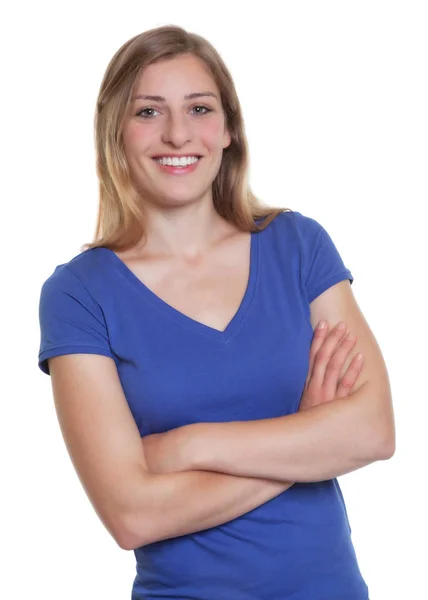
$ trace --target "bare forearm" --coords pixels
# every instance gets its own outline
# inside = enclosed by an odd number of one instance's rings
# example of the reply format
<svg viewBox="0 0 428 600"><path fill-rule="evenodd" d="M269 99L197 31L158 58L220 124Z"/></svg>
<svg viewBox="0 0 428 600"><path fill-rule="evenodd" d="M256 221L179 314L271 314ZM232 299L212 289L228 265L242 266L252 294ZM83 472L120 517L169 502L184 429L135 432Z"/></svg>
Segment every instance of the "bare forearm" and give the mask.
<svg viewBox="0 0 428 600"><path fill-rule="evenodd" d="M382 418L373 410L365 408L365 414L358 402L369 401L362 388L354 396L333 401L308 410L283 417L250 422L204 423L191 425L189 431L191 438L187 463L189 469L199 469L250 477L261 477L285 481L306 482L324 481L358 469L377 460L388 458L388 443L380 432L389 430L386 426L381 429Z"/></svg>
<svg viewBox="0 0 428 600"><path fill-rule="evenodd" d="M127 528L130 540L127 546L131 549L154 542L208 529L230 521L260 506L292 486L292 482L276 481L265 479L241 477L219 473L203 471L184 471L186 472L159 474L155 475L144 473L144 479L134 494L134 504Z"/></svg>

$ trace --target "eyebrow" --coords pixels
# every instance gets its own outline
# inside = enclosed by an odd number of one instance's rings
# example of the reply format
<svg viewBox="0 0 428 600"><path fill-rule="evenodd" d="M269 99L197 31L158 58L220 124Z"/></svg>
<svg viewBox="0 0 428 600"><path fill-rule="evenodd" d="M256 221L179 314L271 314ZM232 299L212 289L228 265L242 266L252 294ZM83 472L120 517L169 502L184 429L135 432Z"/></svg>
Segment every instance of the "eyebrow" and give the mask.
<svg viewBox="0 0 428 600"><path fill-rule="evenodd" d="M186 95L184 97L185 100L190 100L201 97L208 96L213 97L218 100L218 96L214 93L209 91L203 92L197 92ZM133 100L141 99L146 100L157 102L166 102L166 98L161 96L151 95L138 95L134 97L133 96Z"/></svg>

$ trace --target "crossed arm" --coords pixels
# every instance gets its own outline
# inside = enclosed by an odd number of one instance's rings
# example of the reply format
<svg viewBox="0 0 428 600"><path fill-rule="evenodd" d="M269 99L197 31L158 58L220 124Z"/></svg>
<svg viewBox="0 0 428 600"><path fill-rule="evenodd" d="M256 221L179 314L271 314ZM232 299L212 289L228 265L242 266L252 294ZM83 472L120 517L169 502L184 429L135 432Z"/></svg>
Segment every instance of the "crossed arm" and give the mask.
<svg viewBox="0 0 428 600"><path fill-rule="evenodd" d="M391 442L388 447L374 424L359 432L363 410L358 404L377 404L368 387L363 387L350 397L331 401L327 404L285 417L258 421L191 425L176 429L166 433L142 438L149 471L159 473L156 495L151 502L153 518L148 521L139 513L137 500L130 531L134 532L130 548L215 527L238 517L258 507L287 490L297 481L319 481L328 479L392 455ZM339 429L353 418L356 426L354 432ZM284 480L285 472L295 473L296 477ZM377 443L373 443L372 434Z"/></svg>
<svg viewBox="0 0 428 600"><path fill-rule="evenodd" d="M356 383L347 397L339 398L304 411L282 417L255 421L216 423L196 423L156 436L142 438L145 450L155 472L194 470L215 471L235 475L273 479L281 481L310 482L326 480L345 474L375 461L391 457L395 450L395 429L390 385L385 363L379 347L354 298L349 281L345 280L332 286L310 304L311 322L314 329L319 321L325 320L332 325L342 320L357 337L357 342L343 367L343 374L355 356L361 352L364 358L364 365Z"/></svg>
<svg viewBox="0 0 428 600"><path fill-rule="evenodd" d="M394 452L392 437L389 427L389 400L372 386L366 384L348 397L334 400L307 410L282 417L255 421L216 423L196 423L169 432L157 442L156 435L142 438L149 467L155 472L176 472L193 470L218 472L245 477L267 478L285 482L313 482L327 480L350 472L376 461L390 458Z"/></svg>
<svg viewBox="0 0 428 600"><path fill-rule="evenodd" d="M180 523L165 525L164 534L157 527L156 539L177 536L215 526L244 514L283 492L297 482L311 482L327 480L362 467L374 461L390 458L395 450L395 429L389 380L381 352L353 297L349 283L345 281L331 287L311 303L311 320L313 327L322 318L333 324L342 319L358 337L358 342L343 369L345 370L358 351L364 354L364 369L350 395L286 417L246 422L218 423L198 423L176 429L166 433L142 438L149 471L160 474L175 473L189 478L182 483L187 487L188 503L182 510Z"/></svg>

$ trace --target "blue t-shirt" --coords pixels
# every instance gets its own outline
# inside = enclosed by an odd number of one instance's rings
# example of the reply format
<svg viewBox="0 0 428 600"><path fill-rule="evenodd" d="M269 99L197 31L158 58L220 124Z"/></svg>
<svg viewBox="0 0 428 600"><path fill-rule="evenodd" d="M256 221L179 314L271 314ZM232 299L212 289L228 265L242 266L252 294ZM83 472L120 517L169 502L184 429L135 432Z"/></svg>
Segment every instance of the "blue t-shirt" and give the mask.
<svg viewBox="0 0 428 600"><path fill-rule="evenodd" d="M38 366L48 374L47 358L62 354L87 353L109 356L115 361L124 392L141 436L162 432L192 423L258 420L283 416L297 412L307 375L313 330L310 321L310 302L327 289L342 280L353 281L352 274L345 266L329 234L316 220L296 211L281 213L261 232L251 234L251 259L249 280L241 305L223 333L196 321L170 306L143 284L114 252L105 248L94 248L81 253L65 264L57 266L42 288L40 303L41 342ZM274 499L225 524L195 533L156 542L136 549L136 575L132 590L132 600L168 598L206 600L368 600L368 589L358 566L345 505L338 481L334 478L323 482L297 483Z"/></svg>

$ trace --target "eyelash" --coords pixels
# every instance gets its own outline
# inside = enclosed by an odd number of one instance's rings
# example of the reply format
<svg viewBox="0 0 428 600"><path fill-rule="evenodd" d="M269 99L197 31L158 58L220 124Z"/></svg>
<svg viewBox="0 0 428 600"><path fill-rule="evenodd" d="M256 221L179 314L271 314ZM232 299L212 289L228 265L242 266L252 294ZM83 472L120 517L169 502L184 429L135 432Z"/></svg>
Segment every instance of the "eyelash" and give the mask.
<svg viewBox="0 0 428 600"><path fill-rule="evenodd" d="M152 118L154 117L143 116L141 113L148 110L157 110L152 107L146 107L137 113L137 116L141 116L143 119L147 119L147 120ZM197 113L198 116L202 116L209 113L210 112L212 112L212 109L202 105L198 105L192 108L201 108L205 109L206 112L202 113Z"/></svg>

